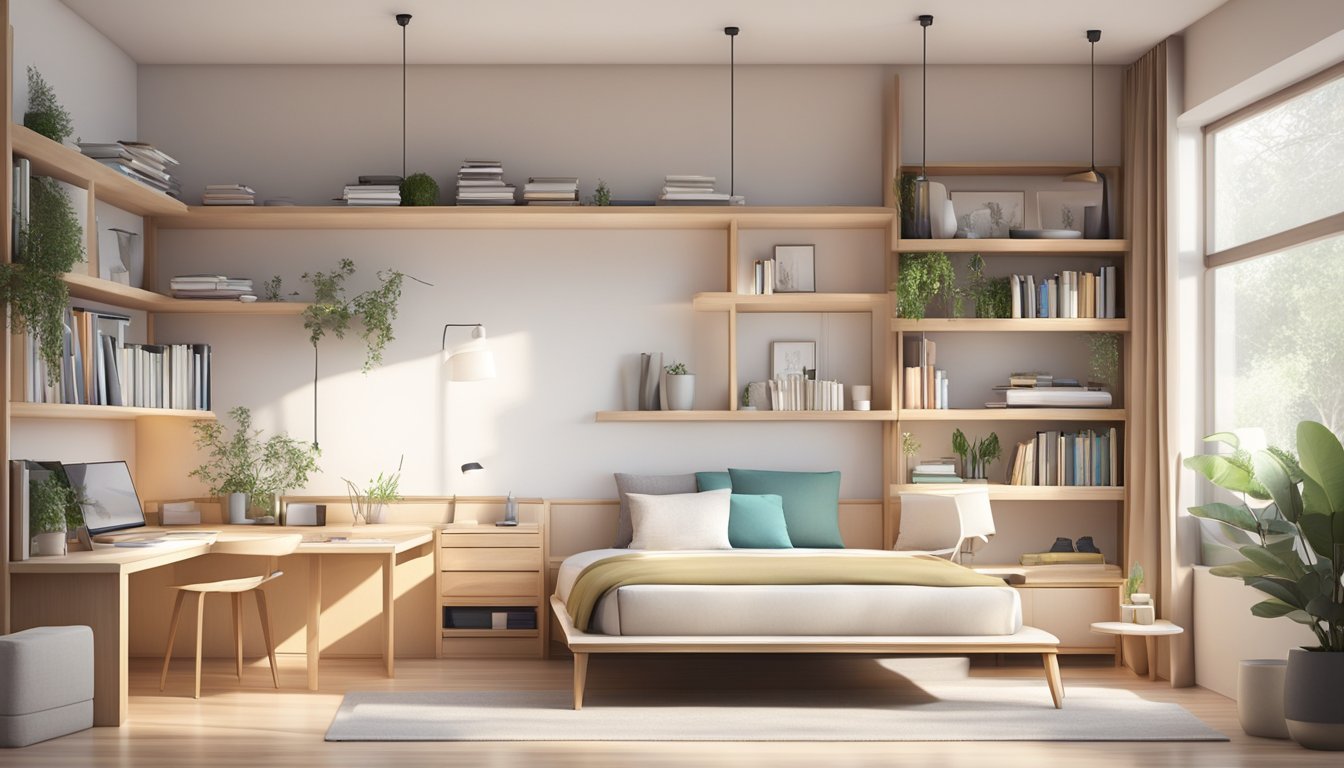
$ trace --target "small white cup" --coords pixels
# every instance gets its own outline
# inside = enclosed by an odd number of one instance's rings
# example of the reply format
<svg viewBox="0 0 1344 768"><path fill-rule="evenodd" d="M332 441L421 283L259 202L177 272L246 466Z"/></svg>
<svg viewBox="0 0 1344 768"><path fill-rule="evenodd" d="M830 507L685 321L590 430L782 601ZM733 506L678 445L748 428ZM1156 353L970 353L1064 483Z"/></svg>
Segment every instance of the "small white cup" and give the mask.
<svg viewBox="0 0 1344 768"><path fill-rule="evenodd" d="M851 400L854 410L870 410L872 386L868 385L856 385L851 385Z"/></svg>
<svg viewBox="0 0 1344 768"><path fill-rule="evenodd" d="M1131 594L1130 600L1133 605L1147 605L1151 603L1151 595L1148 593L1136 593Z"/></svg>
<svg viewBox="0 0 1344 768"><path fill-rule="evenodd" d="M852 402L853 410L858 411L869 411L871 407L871 404L869 400L856 400Z"/></svg>

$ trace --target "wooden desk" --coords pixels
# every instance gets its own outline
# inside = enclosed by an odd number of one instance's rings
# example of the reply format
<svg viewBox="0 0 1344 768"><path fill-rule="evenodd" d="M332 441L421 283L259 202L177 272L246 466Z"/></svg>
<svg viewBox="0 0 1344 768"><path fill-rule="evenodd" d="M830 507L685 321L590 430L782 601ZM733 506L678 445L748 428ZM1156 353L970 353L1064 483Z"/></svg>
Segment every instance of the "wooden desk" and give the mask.
<svg viewBox="0 0 1344 768"><path fill-rule="evenodd" d="M73 552L63 557L40 557L10 564L13 629L50 625L86 625L93 628L95 662L94 725L119 726L126 718L128 702L129 613L129 576L133 573L166 566L210 554L211 543L200 540L170 541L145 548L101 547L91 552ZM431 529L422 526L382 525L373 528L279 527L199 526L221 532L217 540L298 532L310 537L352 536L352 541L344 543L304 542L295 553L309 555L311 576L307 624L308 688L318 687L321 601L321 563L325 556L382 554L383 584L384 656L387 674L394 675L394 573L397 555L432 541Z"/></svg>

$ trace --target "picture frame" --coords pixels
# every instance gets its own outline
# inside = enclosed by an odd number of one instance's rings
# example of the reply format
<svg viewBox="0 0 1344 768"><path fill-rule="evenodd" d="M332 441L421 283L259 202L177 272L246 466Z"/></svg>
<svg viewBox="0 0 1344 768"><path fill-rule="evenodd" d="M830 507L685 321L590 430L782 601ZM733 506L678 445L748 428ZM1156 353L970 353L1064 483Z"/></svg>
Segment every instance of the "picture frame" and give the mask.
<svg viewBox="0 0 1344 768"><path fill-rule="evenodd" d="M778 341L771 343L771 359L770 374L772 379L777 376L795 373L804 374L809 370L816 370L816 341Z"/></svg>
<svg viewBox="0 0 1344 768"><path fill-rule="evenodd" d="M1025 191L952 191L950 196L957 221L957 236L977 238L1009 238L1009 230L1025 228Z"/></svg>
<svg viewBox="0 0 1344 768"><path fill-rule="evenodd" d="M803 293L816 291L815 276L815 246L810 244L804 245L776 245L774 249L774 275L773 292L778 293Z"/></svg>
<svg viewBox="0 0 1344 768"><path fill-rule="evenodd" d="M1100 207L1102 195L1100 185L1094 185L1089 190L1042 190L1037 193L1037 208L1038 224L1041 229L1070 230L1080 232L1084 232L1084 209L1089 206Z"/></svg>

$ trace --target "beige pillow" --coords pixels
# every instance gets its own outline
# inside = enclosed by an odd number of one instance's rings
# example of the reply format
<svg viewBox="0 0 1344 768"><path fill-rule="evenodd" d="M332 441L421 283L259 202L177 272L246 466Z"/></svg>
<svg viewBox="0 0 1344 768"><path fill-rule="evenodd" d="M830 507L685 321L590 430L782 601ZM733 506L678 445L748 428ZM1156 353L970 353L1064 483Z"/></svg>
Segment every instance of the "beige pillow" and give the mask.
<svg viewBox="0 0 1344 768"><path fill-rule="evenodd" d="M731 549L728 535L731 489L721 489L699 493L655 495L633 493L627 494L630 504L633 527L633 538L629 549L669 550Z"/></svg>

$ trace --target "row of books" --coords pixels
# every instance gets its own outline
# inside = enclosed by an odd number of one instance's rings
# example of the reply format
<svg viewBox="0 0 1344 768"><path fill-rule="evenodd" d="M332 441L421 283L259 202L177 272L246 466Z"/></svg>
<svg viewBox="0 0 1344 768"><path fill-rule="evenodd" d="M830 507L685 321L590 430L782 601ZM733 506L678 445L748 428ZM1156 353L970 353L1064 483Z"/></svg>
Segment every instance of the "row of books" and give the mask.
<svg viewBox="0 0 1344 768"><path fill-rule="evenodd" d="M459 170L458 176L457 205L515 205L516 187L504 183L502 162L497 160L473 160L469 159L464 161Z"/></svg>
<svg viewBox="0 0 1344 768"><path fill-rule="evenodd" d="M222 275L203 274L173 276L170 281L170 291L175 298L194 299L216 299L233 300L245 295L253 295L254 281L244 278L233 278Z"/></svg>
<svg viewBox="0 0 1344 768"><path fill-rule="evenodd" d="M715 192L716 177L700 175L667 175L657 201L657 205L692 205L696 206L717 205L727 205L738 202L730 194Z"/></svg>
<svg viewBox="0 0 1344 768"><path fill-rule="evenodd" d="M1063 271L1049 278L1037 278L1031 275L1011 275L1010 280L1012 303L1012 318L1116 318L1121 316L1117 293L1119 283L1116 266L1105 266L1096 273L1072 271Z"/></svg>
<svg viewBox="0 0 1344 768"><path fill-rule="evenodd" d="M179 165L178 161L149 143L132 141L121 141L112 143L78 142L81 153L132 179L175 197L180 196L181 186L179 181L172 176L170 169Z"/></svg>
<svg viewBox="0 0 1344 768"><path fill-rule="evenodd" d="M554 206L579 206L578 177L530 177L523 191L523 201L529 205Z"/></svg>
<svg viewBox="0 0 1344 768"><path fill-rule="evenodd" d="M246 185L238 184L212 184L206 186L202 198L202 204L209 206L250 206L255 205L255 190Z"/></svg>
<svg viewBox="0 0 1344 768"><path fill-rule="evenodd" d="M752 293L756 295L772 295L774 291L775 276L774 272L775 264L774 259L758 259L753 262L753 280Z"/></svg>
<svg viewBox="0 0 1344 768"><path fill-rule="evenodd" d="M779 374L767 382L768 386L771 410L782 411L844 411L844 387L840 382L829 380L819 380L806 378L803 373Z"/></svg>
<svg viewBox="0 0 1344 768"><path fill-rule="evenodd" d="M957 474L956 457L940 457L940 458L922 461L912 469L911 479L913 483L920 484L947 483L962 483L963 479Z"/></svg>
<svg viewBox="0 0 1344 768"><path fill-rule="evenodd" d="M1119 459L1120 446L1116 427L1103 430L1084 429L1076 432L1042 431L1036 433L1035 440L1017 444L1008 483L1015 485L1042 486L1121 486Z"/></svg>
<svg viewBox="0 0 1344 768"><path fill-rule="evenodd" d="M937 344L923 335L905 338L903 377L903 407L907 409L950 409L950 387L947 371L936 367Z"/></svg>

